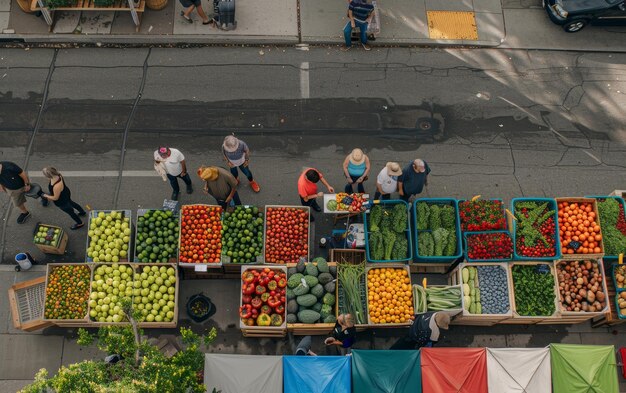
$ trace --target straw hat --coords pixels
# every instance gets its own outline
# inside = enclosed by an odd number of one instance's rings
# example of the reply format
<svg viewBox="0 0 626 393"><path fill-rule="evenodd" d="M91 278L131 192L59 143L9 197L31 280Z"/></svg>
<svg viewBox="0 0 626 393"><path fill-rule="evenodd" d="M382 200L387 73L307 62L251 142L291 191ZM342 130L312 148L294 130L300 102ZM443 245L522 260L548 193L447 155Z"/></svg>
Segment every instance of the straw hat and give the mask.
<svg viewBox="0 0 626 393"><path fill-rule="evenodd" d="M357 165L361 165L364 161L365 163L365 156L362 150L358 148L354 148L356 149L353 149L349 156L349 160L352 164Z"/></svg>
<svg viewBox="0 0 626 393"><path fill-rule="evenodd" d="M449 329L450 319L450 315L444 312L437 312L434 317L436 323L438 327L442 329L447 330Z"/></svg>
<svg viewBox="0 0 626 393"><path fill-rule="evenodd" d="M388 175L391 176L398 176L402 175L402 170L400 166L397 162L388 162L386 165Z"/></svg>
<svg viewBox="0 0 626 393"><path fill-rule="evenodd" d="M218 177L218 171L217 167L200 167L197 172L198 176L203 180L208 181L213 181L217 179Z"/></svg>
<svg viewBox="0 0 626 393"><path fill-rule="evenodd" d="M422 173L426 171L424 161L420 159L415 159L413 162L414 167L417 168L417 172L420 173Z"/></svg>
<svg viewBox="0 0 626 393"><path fill-rule="evenodd" d="M239 141L234 135L230 135L226 137L225 137L223 145L224 149L228 152L235 152L239 146Z"/></svg>

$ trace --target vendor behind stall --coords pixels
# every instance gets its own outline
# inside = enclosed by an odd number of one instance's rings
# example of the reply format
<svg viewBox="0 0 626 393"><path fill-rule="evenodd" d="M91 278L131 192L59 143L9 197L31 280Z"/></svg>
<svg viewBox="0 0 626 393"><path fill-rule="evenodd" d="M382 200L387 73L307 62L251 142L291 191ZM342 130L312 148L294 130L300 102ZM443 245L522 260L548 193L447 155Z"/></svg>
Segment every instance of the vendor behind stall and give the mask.
<svg viewBox="0 0 626 393"><path fill-rule="evenodd" d="M409 334L395 342L390 349L397 350L418 349L422 347L432 347L439 341L440 335L440 329L448 330L450 321L450 315L444 312L428 312L414 316L415 320L409 329Z"/></svg>
<svg viewBox="0 0 626 393"><path fill-rule="evenodd" d="M313 168L306 168L301 174L298 180L298 191L302 206L309 206L318 213L322 210L316 200L319 197L323 197L323 193L318 191L317 184L320 180L324 184L330 193L334 193L334 188L330 185L319 171ZM311 221L314 221L314 217L311 215Z"/></svg>
<svg viewBox="0 0 626 393"><path fill-rule="evenodd" d="M332 337L328 337L324 342L327 346L332 345L340 346L342 349L342 354L349 353L351 346L356 342L356 329L354 325L353 319L351 314L342 314L337 317L336 323L331 333Z"/></svg>

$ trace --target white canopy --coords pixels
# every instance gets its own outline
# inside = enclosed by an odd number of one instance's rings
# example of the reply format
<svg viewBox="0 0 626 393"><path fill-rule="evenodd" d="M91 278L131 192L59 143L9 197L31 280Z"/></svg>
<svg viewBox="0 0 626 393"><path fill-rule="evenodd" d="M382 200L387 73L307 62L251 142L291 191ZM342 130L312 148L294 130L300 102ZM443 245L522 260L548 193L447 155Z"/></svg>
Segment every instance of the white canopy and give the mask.
<svg viewBox="0 0 626 393"><path fill-rule="evenodd" d="M283 361L281 356L240 355L218 354L205 354L204 383L209 393L215 388L223 393L283 393Z"/></svg>
<svg viewBox="0 0 626 393"><path fill-rule="evenodd" d="M491 393L550 393L552 389L550 354L549 348L487 348L487 359L488 391Z"/></svg>

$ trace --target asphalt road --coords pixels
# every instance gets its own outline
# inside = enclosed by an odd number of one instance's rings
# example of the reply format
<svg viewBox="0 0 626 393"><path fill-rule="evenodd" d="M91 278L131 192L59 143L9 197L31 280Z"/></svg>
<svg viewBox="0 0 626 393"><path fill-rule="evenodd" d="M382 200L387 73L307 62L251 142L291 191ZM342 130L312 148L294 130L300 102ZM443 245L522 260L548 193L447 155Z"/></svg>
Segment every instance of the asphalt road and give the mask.
<svg viewBox="0 0 626 393"><path fill-rule="evenodd" d="M220 164L220 141L230 131L246 140L253 150L252 168L263 189L256 196L245 184L241 193L243 202L253 204L298 204L295 182L301 169L312 164L324 172L336 188L343 187L340 166L345 155L355 146L363 147L371 157L375 173L388 161L408 162L419 156L432 166L432 177L425 196L467 198L477 194L508 199L518 196L571 196L602 194L626 187L625 161L626 54L474 49L379 49L342 53L334 47L302 51L292 48L208 48L190 49L54 49L3 50L0 56L0 158L23 165L41 182L40 168L51 164L64 172L76 200L94 209L159 207L171 191L152 170L151 157L156 146L163 144L179 147L186 155L191 169L203 164ZM37 221L68 226L72 223L60 210L28 201L33 216L26 225L16 225L17 212L3 195L0 214L5 220L2 227L2 262L11 263L17 251L34 251L30 235ZM83 260L86 235L81 231L71 233L69 252L62 260ZM420 119L434 117L440 124L434 131L417 129ZM329 217L317 221L316 238L330 234ZM181 197L182 203L205 202L207 197L199 192Z"/></svg>

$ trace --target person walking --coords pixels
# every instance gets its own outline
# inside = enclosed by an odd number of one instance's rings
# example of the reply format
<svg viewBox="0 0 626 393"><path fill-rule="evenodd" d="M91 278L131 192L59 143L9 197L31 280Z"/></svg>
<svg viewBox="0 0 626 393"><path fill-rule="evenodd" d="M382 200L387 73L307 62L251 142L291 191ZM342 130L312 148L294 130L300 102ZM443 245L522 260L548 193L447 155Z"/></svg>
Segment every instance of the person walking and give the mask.
<svg viewBox="0 0 626 393"><path fill-rule="evenodd" d="M190 16L194 9L196 9L198 13L202 20L202 25L208 25L213 23L213 20L208 17L203 9L201 4L201 0L179 0L181 4L185 9L179 13L185 21L191 24L193 21Z"/></svg>
<svg viewBox="0 0 626 393"><path fill-rule="evenodd" d="M75 230L85 226L79 216L85 216L86 214L85 210L78 204L71 199L71 192L65 183L64 179L57 169L53 167L47 167L42 170L44 176L49 180L48 191L49 189L49 194L44 193L41 197L52 202L60 209L69 215L76 223L70 227L71 230Z"/></svg>
<svg viewBox="0 0 626 393"><path fill-rule="evenodd" d="M410 326L408 335L397 340L390 349L395 350L403 350L418 349L424 347L432 347L439 341L441 329L448 330L450 322L450 315L444 312L428 312L423 314L415 315L414 323Z"/></svg>
<svg viewBox="0 0 626 393"><path fill-rule="evenodd" d="M180 190L177 178L182 179L186 185L186 190L188 194L192 194L193 190L191 179L187 171L185 157L178 149L166 147L159 147L154 153L154 159L157 164L163 164L166 172L167 177L173 190L171 197L172 200L178 200L178 197Z"/></svg>
<svg viewBox="0 0 626 393"><path fill-rule="evenodd" d="M233 175L224 168L212 166L208 167L203 166L198 169L197 173L200 178L205 181L204 192L214 197L217 203L225 210L232 200L235 205L242 205L237 190L237 181Z"/></svg>
<svg viewBox="0 0 626 393"><path fill-rule="evenodd" d="M222 148L223 155L226 162L230 168L230 171L239 185L238 173L238 169L246 176L253 191L257 193L260 191L260 187L254 179L251 171L249 167L249 163L250 151L248 146L244 141L237 138L233 135L225 137Z"/></svg>
<svg viewBox="0 0 626 393"><path fill-rule="evenodd" d="M295 355L302 356L317 356L317 354L311 350L312 344L312 340L311 336L304 336L298 344L294 353Z"/></svg>
<svg viewBox="0 0 626 393"><path fill-rule="evenodd" d="M369 159L360 148L356 148L344 159L343 166L343 171L347 181L344 191L350 194L354 192L353 185L357 183L357 189L359 193L365 193L363 182L368 179L368 177L370 170L370 163Z"/></svg>
<svg viewBox="0 0 626 393"><path fill-rule="evenodd" d="M368 27L374 15L374 6L365 0L353 0L349 2L348 15L349 20L345 26L343 32L344 32L345 46L342 50L346 51L350 49L352 45L351 40L352 30L358 27L360 32L360 38L362 47L367 51L371 50L371 47L367 43L367 33Z"/></svg>
<svg viewBox="0 0 626 393"><path fill-rule="evenodd" d="M403 174L400 165L396 162L387 162L384 168L379 173L377 177L376 184L377 189L375 193L374 200L389 200L392 193L398 191L398 177Z"/></svg>
<svg viewBox="0 0 626 393"><path fill-rule="evenodd" d="M416 159L410 163L403 169L402 174L398 179L398 188L401 199L407 202L413 196L419 194L423 191L424 186L427 186L427 177L430 172L430 169L427 163L420 159Z"/></svg>
<svg viewBox="0 0 626 393"><path fill-rule="evenodd" d="M338 346L342 348L342 354L349 353L352 346L356 341L356 329L354 326L353 318L351 314L342 314L337 317L336 323L331 333L331 337L326 338L324 342L327 346L334 345Z"/></svg>
<svg viewBox="0 0 626 393"><path fill-rule="evenodd" d="M26 200L25 193L30 190L30 181L27 174L15 163L8 161L0 161L0 188L9 195L14 206L20 210L21 212L17 219L17 224L23 224L30 215L30 213L26 207Z"/></svg>
<svg viewBox="0 0 626 393"><path fill-rule="evenodd" d="M316 200L319 197L323 197L323 192L318 192L317 184L320 180L324 184L330 193L334 193L334 189L317 169L311 168L306 168L301 174L298 180L298 191L302 206L309 206L318 213L322 210ZM314 217L311 215L311 221L315 221Z"/></svg>

